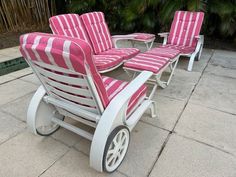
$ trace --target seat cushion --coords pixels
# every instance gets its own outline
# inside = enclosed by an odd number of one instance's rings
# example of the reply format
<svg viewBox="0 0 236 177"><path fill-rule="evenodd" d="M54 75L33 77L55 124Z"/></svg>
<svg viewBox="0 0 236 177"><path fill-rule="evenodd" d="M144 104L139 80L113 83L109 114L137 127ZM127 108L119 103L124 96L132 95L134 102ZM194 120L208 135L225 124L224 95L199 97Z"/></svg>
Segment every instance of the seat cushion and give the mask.
<svg viewBox="0 0 236 177"><path fill-rule="evenodd" d="M166 48L170 49L179 50L181 54L190 54L194 52L195 51L195 47L183 46L174 45L170 44L165 45L159 46L161 48Z"/></svg>
<svg viewBox="0 0 236 177"><path fill-rule="evenodd" d="M164 48L163 46L163 48L157 47L158 48L153 48L145 53L148 53L153 54L158 56L167 57L171 59L172 58L174 58L180 54L180 51L175 49L168 48Z"/></svg>
<svg viewBox="0 0 236 177"><path fill-rule="evenodd" d="M133 33L130 35L135 35L135 37L133 38L140 40L145 40L143 41L148 40L154 39L153 40L155 39L155 35L154 34L144 33Z"/></svg>
<svg viewBox="0 0 236 177"><path fill-rule="evenodd" d="M123 81L114 79L115 78L106 77L108 76L103 76L102 79L105 86L106 92L107 90L108 97L110 101L121 91L128 85L128 82ZM147 91L147 87L144 85L142 85L133 95L130 100L128 104L128 106L127 115L133 112L134 108L139 105L141 101L145 98Z"/></svg>
<svg viewBox="0 0 236 177"><path fill-rule="evenodd" d="M112 48L112 41L109 29L105 21L105 18L103 13L101 12L89 12L91 13L86 13L80 16L85 26L87 32L92 44L95 54L100 54L101 52L109 49Z"/></svg>
<svg viewBox="0 0 236 177"><path fill-rule="evenodd" d="M95 65L100 72L103 71L113 68L120 65L122 62L123 64L123 57L116 55L94 55L94 61Z"/></svg>
<svg viewBox="0 0 236 177"><path fill-rule="evenodd" d="M143 70L150 71L151 71L156 74L164 67L169 63L170 59L171 58L166 57L158 56L154 54L148 53L141 53L139 54L130 60L124 63L124 67L127 68L143 71Z"/></svg>
<svg viewBox="0 0 236 177"><path fill-rule="evenodd" d="M126 60L127 60L134 57L135 56L140 52L140 50L136 48L112 48L108 50L101 53L99 54L104 55L118 55L123 57L125 61Z"/></svg>

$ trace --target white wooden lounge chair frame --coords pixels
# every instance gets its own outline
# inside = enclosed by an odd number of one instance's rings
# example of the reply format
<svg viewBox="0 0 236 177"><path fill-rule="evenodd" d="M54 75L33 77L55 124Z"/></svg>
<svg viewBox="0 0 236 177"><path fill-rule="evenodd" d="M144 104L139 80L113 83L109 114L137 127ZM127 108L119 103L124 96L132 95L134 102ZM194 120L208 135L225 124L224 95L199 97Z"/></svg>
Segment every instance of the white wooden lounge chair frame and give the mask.
<svg viewBox="0 0 236 177"><path fill-rule="evenodd" d="M29 128L33 133L43 135L49 135L53 133L61 126L91 141L90 158L90 166L101 172L103 171L112 172L120 165L125 155L129 145L130 133L145 111L150 108L152 117L156 116L156 107L154 102L149 97L145 97L127 116L126 113L129 101L133 94L152 76L152 72L144 71L132 81L119 93L115 96L104 110L102 103L92 79L91 75L84 75L68 69L64 69L53 65L49 65L45 63L30 60L26 60L38 77L42 84L35 93L29 105L27 116L27 123ZM64 121L64 117L68 117L87 125L95 128L94 134L77 127ZM93 97L94 102L87 98L82 98L83 103L92 106L90 107L80 106L66 99L77 101L78 97L66 94L64 92ZM107 154L113 152L114 158L118 158L115 163L109 166ZM71 87L70 84L76 84L83 85L89 89ZM110 145L115 141L118 143L110 151ZM63 91L56 90L48 84L48 82ZM82 78L75 78L70 75L76 75L84 77ZM117 136L122 136L123 137L117 140ZM47 78L52 78L53 80L48 81ZM62 75L52 71L63 73ZM60 82L66 83L61 85Z"/></svg>
<svg viewBox="0 0 236 177"><path fill-rule="evenodd" d="M187 70L190 71L192 71L194 60L196 59L197 61L200 60L201 56L204 43L204 35L198 35L200 36L195 36L195 37L198 41L194 52L187 54L183 54L182 52L181 56L190 57L190 58ZM163 44L161 45L166 45L167 43L169 33L167 32L163 33L158 33L159 36L164 38L163 40Z"/></svg>

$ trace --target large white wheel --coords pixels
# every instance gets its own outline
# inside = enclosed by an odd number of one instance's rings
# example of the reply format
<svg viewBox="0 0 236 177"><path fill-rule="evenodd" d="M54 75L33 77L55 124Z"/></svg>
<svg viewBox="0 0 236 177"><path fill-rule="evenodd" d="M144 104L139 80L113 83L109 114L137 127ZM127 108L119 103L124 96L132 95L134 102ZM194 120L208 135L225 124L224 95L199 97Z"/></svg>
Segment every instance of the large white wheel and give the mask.
<svg viewBox="0 0 236 177"><path fill-rule="evenodd" d="M45 102L43 99L46 93L43 87L39 87L32 99L29 105L27 116L27 123L29 128L36 134L38 134L42 136L48 136L50 135L59 129L60 127L59 125L51 121L52 117L55 117L61 120L65 119L64 118L64 116L59 114L54 106Z"/></svg>
<svg viewBox="0 0 236 177"><path fill-rule="evenodd" d="M119 167L123 160L125 156L128 149L130 138L130 133L127 127L123 126L118 126L120 127L115 128L109 136L106 145L103 160L103 170L109 173L113 172Z"/></svg>

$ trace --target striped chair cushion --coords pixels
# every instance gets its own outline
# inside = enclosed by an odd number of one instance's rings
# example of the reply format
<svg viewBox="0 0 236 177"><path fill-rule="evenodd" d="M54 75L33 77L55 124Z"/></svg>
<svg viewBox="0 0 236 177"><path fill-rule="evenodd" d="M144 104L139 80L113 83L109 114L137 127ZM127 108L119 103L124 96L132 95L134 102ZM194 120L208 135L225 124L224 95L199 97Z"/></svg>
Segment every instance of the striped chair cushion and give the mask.
<svg viewBox="0 0 236 177"><path fill-rule="evenodd" d="M109 69L110 69L117 66L123 62L123 57L122 57L118 55L95 55L93 56L94 62L98 70L99 71L103 71Z"/></svg>
<svg viewBox="0 0 236 177"><path fill-rule="evenodd" d="M135 48L114 48L110 49L106 51L100 53L100 54L105 55L117 55L122 56L124 60L127 60L137 55L140 51L139 49Z"/></svg>
<svg viewBox="0 0 236 177"><path fill-rule="evenodd" d="M180 51L175 49L167 48L161 47L163 48L158 47L157 48L153 48L145 53L148 53L153 54L159 56L170 58L174 58L180 54Z"/></svg>
<svg viewBox="0 0 236 177"><path fill-rule="evenodd" d="M54 34L62 35L80 39L84 40L90 44L91 43L86 30L85 30L83 22L81 20L79 15L75 14L62 14L64 15L59 15L51 17L49 20L50 26L53 33Z"/></svg>
<svg viewBox="0 0 236 177"><path fill-rule="evenodd" d="M114 79L109 77L103 76L102 79L104 83L106 90L107 91L109 100L111 100L121 91L126 87L128 83L124 81ZM147 91L147 87L144 85L142 85L134 94L131 98L128 104L128 107L127 114L131 113L134 108L145 98Z"/></svg>
<svg viewBox="0 0 236 177"><path fill-rule="evenodd" d="M104 107L105 107L109 104L110 100L108 99L108 95L103 83L102 79L95 66L93 61L92 54L92 50L88 43L82 40L74 38L56 35L40 33L31 33L20 36L20 50L23 56L26 60L30 60L37 61L45 63L78 72L84 75L87 75L87 68L89 68L92 78L101 100Z"/></svg>
<svg viewBox="0 0 236 177"><path fill-rule="evenodd" d="M135 35L135 37L133 38L143 40L155 39L155 35L154 34L144 33L133 33L129 35Z"/></svg>
<svg viewBox="0 0 236 177"><path fill-rule="evenodd" d="M84 23L92 44L95 54L98 54L111 48L112 48L113 44L112 43L111 37L107 24L106 25L104 14L101 12L93 12L89 13L82 14L81 17Z"/></svg>
<svg viewBox="0 0 236 177"><path fill-rule="evenodd" d="M180 51L182 54L190 54L194 52L195 51L195 47L183 46L178 45L166 44L168 45L163 45L159 47L162 48L163 48L167 50L172 50L170 49L174 50L172 49Z"/></svg>
<svg viewBox="0 0 236 177"><path fill-rule="evenodd" d="M154 54L146 53L141 53L139 54L130 60L124 63L124 67L129 68L144 71L142 70L151 71L156 74L168 63L169 63L170 59L171 58L166 57L158 56Z"/></svg>
<svg viewBox="0 0 236 177"><path fill-rule="evenodd" d="M197 43L197 39L194 38L194 37L199 35L203 21L204 17L204 13L202 12L196 12L180 11L176 11L175 14L174 19L171 26L170 33L169 35L167 44L177 45L184 46L195 47Z"/></svg>

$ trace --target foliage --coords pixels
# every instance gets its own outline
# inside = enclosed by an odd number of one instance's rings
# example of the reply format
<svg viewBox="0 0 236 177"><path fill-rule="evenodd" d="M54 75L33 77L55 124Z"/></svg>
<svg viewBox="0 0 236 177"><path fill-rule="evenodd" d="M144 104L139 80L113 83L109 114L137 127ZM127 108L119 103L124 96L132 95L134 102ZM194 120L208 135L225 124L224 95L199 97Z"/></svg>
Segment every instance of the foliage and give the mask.
<svg viewBox="0 0 236 177"><path fill-rule="evenodd" d="M80 14L91 11L102 11L105 13L107 21L109 22L109 27L112 32L117 32L121 31L125 33L130 32L140 31L156 33L169 30L174 14L175 10L201 11L205 12L205 18L203 28L203 34L210 36L217 35L218 37L236 39L236 0L167 0L98 0L89 0L85 1L81 0L71 0L71 2L69 5L68 11Z"/></svg>

